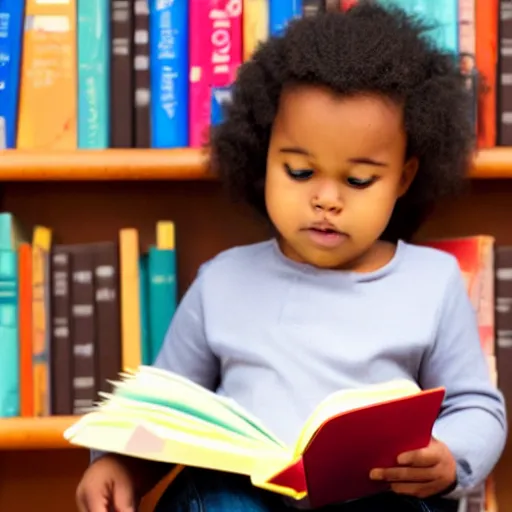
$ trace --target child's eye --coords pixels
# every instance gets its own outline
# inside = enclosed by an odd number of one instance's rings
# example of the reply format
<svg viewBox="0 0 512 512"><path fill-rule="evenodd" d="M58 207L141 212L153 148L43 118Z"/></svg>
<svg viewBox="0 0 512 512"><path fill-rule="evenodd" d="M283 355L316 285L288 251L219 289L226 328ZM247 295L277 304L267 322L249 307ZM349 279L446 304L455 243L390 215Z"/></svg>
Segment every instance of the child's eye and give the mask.
<svg viewBox="0 0 512 512"><path fill-rule="evenodd" d="M360 179L355 177L348 177L347 179L347 183L351 186L355 188L359 188L361 189L366 188L373 184L377 178L373 177L372 177L364 179Z"/></svg>
<svg viewBox="0 0 512 512"><path fill-rule="evenodd" d="M287 164L285 164L285 169L288 175L292 178L296 180L308 180L313 175L314 171L311 169L293 169Z"/></svg>

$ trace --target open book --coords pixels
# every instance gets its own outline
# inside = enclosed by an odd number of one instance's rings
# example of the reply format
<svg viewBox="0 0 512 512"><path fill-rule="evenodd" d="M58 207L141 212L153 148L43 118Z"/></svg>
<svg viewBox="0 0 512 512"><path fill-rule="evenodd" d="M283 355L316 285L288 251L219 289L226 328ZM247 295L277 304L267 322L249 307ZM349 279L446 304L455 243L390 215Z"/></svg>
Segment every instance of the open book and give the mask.
<svg viewBox="0 0 512 512"><path fill-rule="evenodd" d="M90 448L181 465L194 466L248 475L255 486L298 499L307 497L311 506L316 507L361 497L387 489L386 484L369 480L369 471L375 467L395 466L397 456L402 452L426 446L430 442L433 425L438 415L444 395L444 388L421 391L413 382L405 380L393 381L360 389L338 391L320 403L305 423L294 445L288 447L254 417L231 400L207 390L180 376L155 368L142 366L135 373L122 373L120 381L114 382L113 394L103 394L104 399L94 410L82 417L64 433L65 438L74 444Z"/></svg>

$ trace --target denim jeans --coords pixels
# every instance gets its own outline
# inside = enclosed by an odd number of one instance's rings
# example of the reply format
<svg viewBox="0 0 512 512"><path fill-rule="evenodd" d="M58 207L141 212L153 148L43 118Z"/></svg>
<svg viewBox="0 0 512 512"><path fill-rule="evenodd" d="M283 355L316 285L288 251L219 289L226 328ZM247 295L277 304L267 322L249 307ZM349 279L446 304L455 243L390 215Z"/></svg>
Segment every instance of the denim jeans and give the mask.
<svg viewBox="0 0 512 512"><path fill-rule="evenodd" d="M281 496L261 490L252 486L248 478L238 475L228 474L193 468L186 468L164 492L154 512L294 512L296 509L286 505ZM425 501L406 496L402 496L392 493L387 493L342 504L329 506L321 510L327 512L457 512L458 504L452 500L434 499Z"/></svg>

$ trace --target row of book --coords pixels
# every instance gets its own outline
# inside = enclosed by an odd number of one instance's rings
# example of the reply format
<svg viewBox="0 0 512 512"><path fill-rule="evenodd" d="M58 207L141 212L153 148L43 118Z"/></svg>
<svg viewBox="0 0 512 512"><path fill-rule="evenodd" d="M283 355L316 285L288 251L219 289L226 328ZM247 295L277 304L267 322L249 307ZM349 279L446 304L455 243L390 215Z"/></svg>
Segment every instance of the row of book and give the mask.
<svg viewBox="0 0 512 512"><path fill-rule="evenodd" d="M141 147L146 148L198 147L208 142L208 128L222 120L222 107L230 98L230 87L242 62L250 58L258 44L271 36L280 34L292 19L303 16L314 16L325 10L346 10L359 0L66 0L0 0L0 147L43 150L84 148L88 149ZM501 0L501 37L498 45L498 0L378 0L383 4L395 4L420 15L435 26L430 33L438 45L458 56L475 100L473 112L479 147L512 144L512 95L509 75L512 70L510 46L512 39L512 4L507 0ZM499 138L497 134L497 104L501 110Z"/></svg>
<svg viewBox="0 0 512 512"><path fill-rule="evenodd" d="M142 364L152 364L157 355L177 304L175 238L173 221L157 222L155 244L143 249L139 245L139 232L134 228L121 228L117 240L67 245L54 242L55 236L49 227L35 226L31 235L24 230L10 213L1 213L0 218L0 336L2 342L2 357L0 361L0 417L64 415L78 415L90 410L98 398L98 392L109 392L109 380L115 379L123 368L136 368Z"/></svg>

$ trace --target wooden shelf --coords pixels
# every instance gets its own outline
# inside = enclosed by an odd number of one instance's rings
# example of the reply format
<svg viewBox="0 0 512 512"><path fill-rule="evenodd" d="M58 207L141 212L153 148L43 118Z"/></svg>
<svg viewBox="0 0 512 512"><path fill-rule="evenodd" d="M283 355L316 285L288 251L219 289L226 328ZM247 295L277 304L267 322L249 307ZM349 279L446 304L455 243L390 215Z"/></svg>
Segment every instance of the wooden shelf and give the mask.
<svg viewBox="0 0 512 512"><path fill-rule="evenodd" d="M39 152L33 151L9 150L0 151L0 181L112 181L143 180L192 180L213 179L208 175L206 166L207 154L202 150L191 148L182 148L178 149L118 149Z"/></svg>
<svg viewBox="0 0 512 512"><path fill-rule="evenodd" d="M33 418L12 418L0 419L0 450L29 450L71 448L78 448L64 439L63 435L64 431L76 421L78 417L68 416L53 416L55 417Z"/></svg>
<svg viewBox="0 0 512 512"><path fill-rule="evenodd" d="M481 150L476 156L473 168L471 172L471 177L478 179L495 179L512 178L512 147L498 147L490 149Z"/></svg>
<svg viewBox="0 0 512 512"><path fill-rule="evenodd" d="M215 178L208 173L206 165L208 156L206 151L193 148L181 148L177 149L118 149L39 152L35 151L7 150L0 151L0 181L121 181L194 180L210 180ZM477 154L470 176L475 179L489 179L512 178L512 148L501 147L481 151Z"/></svg>

